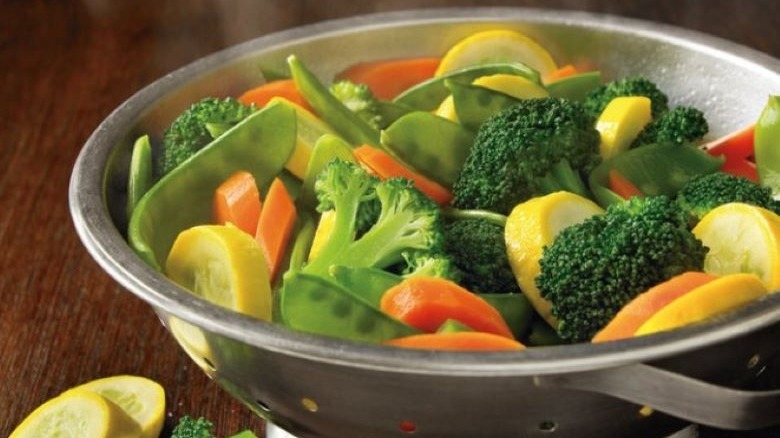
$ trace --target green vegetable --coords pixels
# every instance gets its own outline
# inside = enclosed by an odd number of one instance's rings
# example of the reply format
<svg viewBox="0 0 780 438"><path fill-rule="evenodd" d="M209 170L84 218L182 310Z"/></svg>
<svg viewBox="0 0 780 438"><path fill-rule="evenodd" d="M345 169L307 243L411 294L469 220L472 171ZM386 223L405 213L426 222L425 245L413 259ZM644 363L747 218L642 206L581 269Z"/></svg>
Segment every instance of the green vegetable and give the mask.
<svg viewBox="0 0 780 438"><path fill-rule="evenodd" d="M380 116L381 124L380 128L385 129L398 119L404 115L414 111L414 109L402 104L394 102L379 100L381 101L377 101L377 109Z"/></svg>
<svg viewBox="0 0 780 438"><path fill-rule="evenodd" d="M742 177L720 172L715 172L709 174L697 176L688 181L678 193L676 200L683 209L700 219L711 210L720 205L732 202L741 202L761 207L780 214L780 201L773 199L771 189L760 185Z"/></svg>
<svg viewBox="0 0 780 438"><path fill-rule="evenodd" d="M330 161L337 158L342 160L354 162L355 161L351 146L338 136L326 134L317 140L312 151L304 179L301 194L298 202L308 208L315 209L317 202L314 186L318 176Z"/></svg>
<svg viewBox="0 0 780 438"><path fill-rule="evenodd" d="M780 96L770 96L762 112L756 125L754 145L755 149L754 155L757 169L761 183L766 186L770 187L775 195L780 195Z"/></svg>
<svg viewBox="0 0 780 438"><path fill-rule="evenodd" d="M158 174L162 176L167 174L216 138L209 130L209 125L213 129L219 126L219 132L223 132L247 117L254 111L253 107L245 105L234 98L219 99L211 97L207 97L194 104L177 117L163 135L162 146L158 168Z"/></svg>
<svg viewBox="0 0 780 438"><path fill-rule="evenodd" d="M373 127L346 106L335 96L327 88L294 54L287 59L296 86L303 97L321 118L334 129L346 140L355 147L364 144L379 145L379 131Z"/></svg>
<svg viewBox="0 0 780 438"><path fill-rule="evenodd" d="M417 330L385 314L367 302L362 296L355 294L333 281L318 275L313 275L298 271L289 271L284 277L284 285L281 292L280 307L282 323L294 330L351 340L376 343L395 338L419 333Z"/></svg>
<svg viewBox="0 0 780 438"><path fill-rule="evenodd" d="M697 271L702 269L707 248L690 232L690 216L666 195L642 198L633 198L623 203L611 205L603 215L596 215L579 224L563 229L550 246L545 248L540 264L541 270L536 282L542 297L550 301L553 315L559 320L558 333L564 339L571 342L587 341L610 320L625 304L650 287L686 271Z"/></svg>
<svg viewBox="0 0 780 438"><path fill-rule="evenodd" d="M628 77L623 79L613 81L603 85L589 93L586 98L584 104L588 112L595 117L598 117L611 100L617 97L626 96L645 96L651 100L651 114L654 119L658 117L662 113L668 110L668 97L659 89L655 83L644 77Z"/></svg>
<svg viewBox="0 0 780 438"><path fill-rule="evenodd" d="M128 221L136 206L145 193L150 189L154 182L152 151L148 135L145 135L138 138L134 144L131 155L127 192L126 214Z"/></svg>
<svg viewBox="0 0 780 438"><path fill-rule="evenodd" d="M567 342L561 338L555 330L544 320L536 315L533 316L527 336L524 339L524 344L528 346L549 346L566 344Z"/></svg>
<svg viewBox="0 0 780 438"><path fill-rule="evenodd" d="M624 200L608 189L608 175L610 170L614 169L633 184L643 193L650 196L663 195L673 197L693 177L718 171L722 165L724 160L722 156L714 157L696 147L688 146L681 146L669 143L647 145L626 151L602 163L590 174L590 188L598 203L604 207L615 203L619 203Z"/></svg>
<svg viewBox="0 0 780 438"><path fill-rule="evenodd" d="M380 304L381 298L387 290L401 282L404 279L402 277L380 269L362 267L358 268L341 266L332 266L330 270L330 275L333 280L341 286L351 291L354 295L359 295L369 304L378 309L380 308Z"/></svg>
<svg viewBox="0 0 780 438"><path fill-rule="evenodd" d="M470 130L476 131L482 123L494 114L513 105L517 104L520 100L506 94L480 86L462 83L449 80L444 83L451 90L455 109L459 123Z"/></svg>
<svg viewBox="0 0 780 438"><path fill-rule="evenodd" d="M273 104L254 113L168 174L155 184L139 202L132 215L128 228L128 239L131 246L147 263L158 269L163 265L172 244L179 232L190 227L211 221L214 190L237 170L246 170L252 173L260 187L265 189L282 170L293 150L296 137L295 112L288 106Z"/></svg>
<svg viewBox="0 0 780 438"><path fill-rule="evenodd" d="M436 333L447 333L466 332L475 331L468 326L454 319L448 319L437 329Z"/></svg>
<svg viewBox="0 0 780 438"><path fill-rule="evenodd" d="M632 142L631 147L636 147L648 144L661 143L672 143L680 145L695 142L702 139L709 129L706 119L702 111L692 107L687 107L681 106L665 112L657 118L649 123L638 135L636 139Z"/></svg>
<svg viewBox="0 0 780 438"><path fill-rule="evenodd" d="M499 311L505 321L510 328L513 334L516 339L523 339L529 330L535 313L533 308L526 296L522 293L491 293L489 294L479 294L480 297L484 299Z"/></svg>
<svg viewBox="0 0 780 438"><path fill-rule="evenodd" d="M380 129L383 123L379 111L378 102L371 90L367 85L354 83L348 80L341 80L330 85L329 90L338 100L359 117L368 124L375 129Z"/></svg>
<svg viewBox="0 0 780 438"><path fill-rule="evenodd" d="M546 88L551 97L555 97L578 101L584 101L588 94L602 85L602 80L601 73L597 71L593 71L574 75L560 79L546 85Z"/></svg>
<svg viewBox="0 0 780 438"><path fill-rule="evenodd" d="M408 89L395 98L394 102L403 104L415 109L423 111L434 111L450 93L445 81L450 80L462 83L470 83L478 77L502 73L507 74L512 74L524 77L536 83L541 84L538 72L521 63L498 63L494 64L486 64L470 67L430 79Z"/></svg>
<svg viewBox="0 0 780 438"><path fill-rule="evenodd" d="M487 210L463 210L449 207L442 210L442 213L446 220L477 219L479 219L487 221L502 227L506 226L507 216Z"/></svg>
<svg viewBox="0 0 780 438"><path fill-rule="evenodd" d="M382 132L381 141L395 156L422 174L447 187L451 187L465 161L473 142L473 134L458 124L437 116L429 112L415 111L403 116Z"/></svg>
<svg viewBox="0 0 780 438"><path fill-rule="evenodd" d="M179 419L179 422L172 432L171 438L216 438L213 431L213 423L202 417L195 419L189 416L184 416Z"/></svg>
<svg viewBox="0 0 780 438"><path fill-rule="evenodd" d="M459 283L469 291L485 293L521 293L507 258L503 224L499 225L487 220L474 218L468 219L456 220L445 225L444 230L444 251L449 254L455 265L463 274Z"/></svg>
<svg viewBox="0 0 780 438"><path fill-rule="evenodd" d="M405 265L401 273L404 278L408 278L416 276L424 276L445 278L455 282L461 281L462 274L448 253L434 253L427 251L422 252L416 252L404 255Z"/></svg>
<svg viewBox="0 0 780 438"><path fill-rule="evenodd" d="M540 194L550 194L559 191L567 191L586 198L591 198L591 195L584 182L580 173L574 169L566 158L565 158L552 165L546 174L537 180Z"/></svg>
<svg viewBox="0 0 780 438"><path fill-rule="evenodd" d="M453 187L453 207L464 209L484 209L506 214L519 203L544 192L541 182L561 160L566 159L573 170L581 176L587 174L600 160L598 149L600 137L594 126L594 120L580 103L558 98L540 98L525 100L491 117L480 127L471 150Z"/></svg>

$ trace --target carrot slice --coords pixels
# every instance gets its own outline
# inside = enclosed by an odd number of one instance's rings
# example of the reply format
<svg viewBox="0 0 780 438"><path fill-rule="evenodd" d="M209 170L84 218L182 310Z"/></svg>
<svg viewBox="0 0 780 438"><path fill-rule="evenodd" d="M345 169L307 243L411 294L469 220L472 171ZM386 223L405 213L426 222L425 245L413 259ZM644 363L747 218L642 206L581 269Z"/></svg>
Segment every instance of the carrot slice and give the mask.
<svg viewBox="0 0 780 438"><path fill-rule="evenodd" d="M296 208L293 200L280 178L275 178L268 191L259 219L255 235L263 250L269 270L270 278L273 283L279 270L283 256L287 250L292 234L293 228L297 215Z"/></svg>
<svg viewBox="0 0 780 438"><path fill-rule="evenodd" d="M449 190L432 180L410 169L399 162L389 154L375 147L367 145L357 147L353 152L358 162L366 167L373 173L382 179L386 179L394 177L403 177L411 180L416 188L429 197L440 206L447 205L452 199L453 195Z"/></svg>
<svg viewBox="0 0 780 438"><path fill-rule="evenodd" d="M259 218L262 204L256 182L252 174L245 171L238 171L222 183L215 191L213 206L213 219L216 224L223 225L229 222L251 235L254 235Z"/></svg>
<svg viewBox="0 0 780 438"><path fill-rule="evenodd" d="M616 169L611 169L608 174L609 189L625 199L636 196L637 197L644 197L643 193L630 181L621 174Z"/></svg>
<svg viewBox="0 0 780 438"><path fill-rule="evenodd" d="M754 155L754 149L755 124L750 125L732 133L708 143L703 148L710 154L714 156L725 155L727 159L734 158L746 159Z"/></svg>
<svg viewBox="0 0 780 438"><path fill-rule="evenodd" d="M700 286L718 278L717 276L701 272L685 272L655 286L636 297L621 309L605 327L594 336L592 342L602 342L633 337L638 328L659 310L676 299Z"/></svg>
<svg viewBox="0 0 780 438"><path fill-rule="evenodd" d="M312 112L312 109L299 92L292 79L282 79L280 80L272 81L246 91L237 99L241 102L247 105L253 104L258 107L262 107L268 104L271 99L275 97L282 97Z"/></svg>
<svg viewBox="0 0 780 438"><path fill-rule="evenodd" d="M429 333L435 332L447 319L456 320L468 326L475 331L491 333L513 339L512 332L498 311L483 299L451 281L442 278L421 276L406 279L386 291L381 300L380 307L382 311L412 326Z"/></svg>
<svg viewBox="0 0 780 438"><path fill-rule="evenodd" d="M378 99L385 100L391 100L408 88L432 77L433 77L441 58L429 57L411 58L365 62L354 65L336 75L336 79L346 80L367 85Z"/></svg>
<svg viewBox="0 0 780 438"><path fill-rule="evenodd" d="M551 73L549 75L545 82L549 83L558 80L577 74L578 72L577 68L571 64L567 64L567 65L560 67Z"/></svg>
<svg viewBox="0 0 780 438"><path fill-rule="evenodd" d="M520 350L525 348L524 345L512 339L494 334L481 332L451 332L449 333L431 333L412 335L387 341L385 345L391 345L399 347L419 349L452 350L470 351L481 350Z"/></svg>
<svg viewBox="0 0 780 438"><path fill-rule="evenodd" d="M742 158L731 157L727 156L725 161L720 170L723 172L743 177L757 183L759 181L759 177L756 164L749 160Z"/></svg>

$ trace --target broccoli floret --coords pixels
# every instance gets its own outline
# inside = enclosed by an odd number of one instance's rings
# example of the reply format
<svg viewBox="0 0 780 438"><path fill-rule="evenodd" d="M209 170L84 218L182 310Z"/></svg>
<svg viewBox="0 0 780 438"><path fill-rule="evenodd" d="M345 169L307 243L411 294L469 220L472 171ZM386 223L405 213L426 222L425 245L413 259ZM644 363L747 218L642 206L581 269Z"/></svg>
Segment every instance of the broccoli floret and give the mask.
<svg viewBox="0 0 780 438"><path fill-rule="evenodd" d="M333 229L316 257L303 267L301 271L312 274L326 276L331 265L354 267L370 267L384 269L397 266L408 261L415 261L426 254L434 257L442 254L443 236L443 223L438 206L414 187L411 181L401 178L396 178L380 181L370 175L358 165L345 161L335 160L328 164L315 183L315 190L321 205L331 206L335 216ZM376 200L380 203L379 213L374 223L358 238L357 231L361 215L361 205Z"/></svg>
<svg viewBox="0 0 780 438"><path fill-rule="evenodd" d="M162 177L212 141L219 135L251 114L254 110L253 106L246 105L233 98L220 99L208 97L194 104L177 117L163 135L161 152L158 164L158 174Z"/></svg>
<svg viewBox="0 0 780 438"><path fill-rule="evenodd" d="M773 199L771 188L752 182L746 178L721 172L716 172L695 177L688 181L678 193L676 199L679 205L698 219L700 219L711 210L720 205L732 202L738 202L750 204L770 210L780 214L780 201Z"/></svg>
<svg viewBox="0 0 780 438"><path fill-rule="evenodd" d="M445 278L459 283L462 279L463 275L449 254L444 253L438 254L434 254L426 251L409 254L404 254L405 264L404 268L401 273L403 277L408 278L416 276L431 276Z"/></svg>
<svg viewBox="0 0 780 438"><path fill-rule="evenodd" d="M382 124L382 118L379 111L377 100L369 87L364 84L357 84L347 80L341 80L331 84L330 91L335 97L349 109L374 128L380 129Z"/></svg>
<svg viewBox="0 0 780 438"><path fill-rule="evenodd" d="M552 314L559 320L558 331L560 336L569 342L587 341L599 330L629 301L652 286L683 272L702 269L707 248L690 232L689 215L671 199L665 196L643 198L631 198L628 202L611 205L603 215L596 215L582 223L563 229L550 246L545 247L540 263L541 271L536 282L542 296L552 303Z"/></svg>
<svg viewBox="0 0 780 438"><path fill-rule="evenodd" d="M655 83L644 77L628 77L623 79L613 81L603 85L595 89L588 94L584 103L588 112L595 117L599 116L610 101L617 97L630 96L645 96L651 100L651 115L654 120L664 112L668 110L668 97L659 89Z"/></svg>
<svg viewBox="0 0 780 438"><path fill-rule="evenodd" d="M213 432L213 423L202 417L195 419L189 416L184 416L180 418L178 425L172 430L171 438L216 438Z"/></svg>
<svg viewBox="0 0 780 438"><path fill-rule="evenodd" d="M709 129L707 121L702 111L692 107L681 106L675 108L660 115L657 119L650 122L639 134L632 144L631 148L643 145L664 142L678 144L682 144L694 142L703 138Z"/></svg>
<svg viewBox="0 0 780 438"><path fill-rule="evenodd" d="M525 100L490 117L479 128L473 145L453 188L453 206L463 209L485 209L507 215L515 205L532 197L547 192L547 179L555 177L554 168L565 159L564 167L570 167L572 176L580 179L601 161L598 152L599 134L594 127L594 120L578 102L557 98L539 98Z"/></svg>
<svg viewBox="0 0 780 438"><path fill-rule="evenodd" d="M486 293L521 293L507 257L503 226L484 219L474 218L453 221L445 225L445 233L444 246L445 252L451 256L454 263L463 274L460 283L467 289L473 292Z"/></svg>

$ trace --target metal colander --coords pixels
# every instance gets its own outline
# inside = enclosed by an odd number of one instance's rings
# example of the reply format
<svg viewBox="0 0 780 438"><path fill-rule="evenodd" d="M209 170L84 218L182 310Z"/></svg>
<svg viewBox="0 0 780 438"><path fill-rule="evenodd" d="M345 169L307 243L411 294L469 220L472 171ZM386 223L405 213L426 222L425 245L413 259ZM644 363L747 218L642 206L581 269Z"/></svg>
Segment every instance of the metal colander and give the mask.
<svg viewBox="0 0 780 438"><path fill-rule="evenodd" d="M730 429L755 429L780 422L780 391L759 383L778 371L770 365L780 350L780 294L775 294L716 321L654 336L600 344L534 348L519 352L467 353L403 350L296 333L219 308L183 291L142 261L131 250L123 237L126 176L132 142L141 132L157 136L190 103L207 96L234 95L262 81L262 71L284 71L286 56L294 52L326 80L345 66L364 60L441 54L454 42L478 30L498 27L516 29L537 39L561 64L587 62L600 68L606 79L643 73L671 95L672 105L687 104L704 109L714 138L755 121L769 94L780 94L780 61L729 42L658 24L582 13L506 8L480 8L413 11L365 16L312 25L262 37L203 58L149 85L120 106L100 125L84 146L73 172L70 195L73 218L85 246L99 264L124 287L153 306L167 328L197 364L220 385L257 414L300 437L404 437L412 434L429 437L667 436L692 422Z"/></svg>

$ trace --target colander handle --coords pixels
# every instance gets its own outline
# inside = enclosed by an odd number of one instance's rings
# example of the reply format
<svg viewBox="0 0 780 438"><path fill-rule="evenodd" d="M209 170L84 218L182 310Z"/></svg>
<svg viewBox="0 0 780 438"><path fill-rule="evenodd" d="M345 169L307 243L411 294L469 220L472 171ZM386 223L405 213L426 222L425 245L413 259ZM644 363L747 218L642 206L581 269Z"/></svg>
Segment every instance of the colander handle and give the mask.
<svg viewBox="0 0 780 438"><path fill-rule="evenodd" d="M537 376L535 382L538 386L589 391L608 395L637 404L646 406L679 418L699 424L730 430L747 430L763 428L777 424L780 420L780 390L760 391L737 390L708 383L679 374L644 364L634 364L613 368L546 376Z"/></svg>

